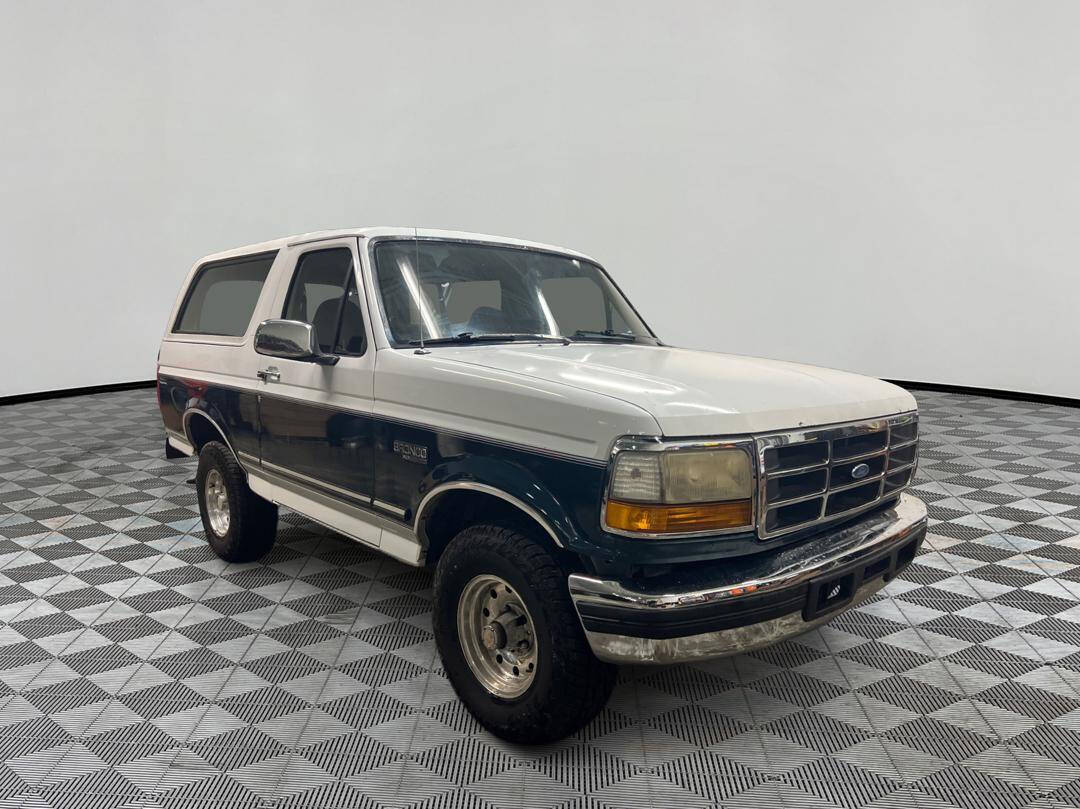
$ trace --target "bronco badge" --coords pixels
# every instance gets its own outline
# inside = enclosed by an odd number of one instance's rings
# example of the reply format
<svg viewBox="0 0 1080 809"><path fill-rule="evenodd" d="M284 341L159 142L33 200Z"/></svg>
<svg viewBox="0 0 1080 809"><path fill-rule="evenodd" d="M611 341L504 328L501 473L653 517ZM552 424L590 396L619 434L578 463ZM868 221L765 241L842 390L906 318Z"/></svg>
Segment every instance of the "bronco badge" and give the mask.
<svg viewBox="0 0 1080 809"><path fill-rule="evenodd" d="M393 443L393 451L403 459L407 461L415 463L426 464L428 457L428 451L427 447L421 445L395 440Z"/></svg>

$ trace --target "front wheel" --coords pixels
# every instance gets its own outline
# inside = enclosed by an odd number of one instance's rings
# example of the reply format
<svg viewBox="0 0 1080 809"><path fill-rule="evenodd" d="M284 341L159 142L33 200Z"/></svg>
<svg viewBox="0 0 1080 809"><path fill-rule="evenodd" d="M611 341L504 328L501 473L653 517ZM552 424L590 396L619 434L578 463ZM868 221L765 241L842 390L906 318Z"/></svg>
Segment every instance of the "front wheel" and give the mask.
<svg viewBox="0 0 1080 809"><path fill-rule="evenodd" d="M445 670L459 697L481 724L497 736L518 743L542 743L561 739L586 725L603 708L615 683L615 668L594 658L568 594L566 574L546 546L517 529L490 525L468 527L458 534L440 557L435 576L434 632Z"/></svg>

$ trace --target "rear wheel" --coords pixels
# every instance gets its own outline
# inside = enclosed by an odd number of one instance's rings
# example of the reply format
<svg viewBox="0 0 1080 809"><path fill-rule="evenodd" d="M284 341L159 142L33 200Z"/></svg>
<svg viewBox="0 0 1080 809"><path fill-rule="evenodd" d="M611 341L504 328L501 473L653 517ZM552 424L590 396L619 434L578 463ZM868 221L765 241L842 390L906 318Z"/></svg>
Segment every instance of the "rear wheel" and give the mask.
<svg viewBox="0 0 1080 809"><path fill-rule="evenodd" d="M255 561L265 555L273 546L276 536L278 510L276 505L258 496L248 487L243 471L227 446L220 442L211 441L204 445L200 451L196 480L198 499L205 534L210 545L218 556L230 562L242 562Z"/></svg>
<svg viewBox="0 0 1080 809"><path fill-rule="evenodd" d="M436 640L447 675L460 698L481 724L496 735L517 743L540 743L558 740L582 728L602 709L614 685L615 668L596 659L589 648L568 593L565 572L547 547L518 529L491 525L478 525L463 529L444 551L436 568L434 623Z"/></svg>

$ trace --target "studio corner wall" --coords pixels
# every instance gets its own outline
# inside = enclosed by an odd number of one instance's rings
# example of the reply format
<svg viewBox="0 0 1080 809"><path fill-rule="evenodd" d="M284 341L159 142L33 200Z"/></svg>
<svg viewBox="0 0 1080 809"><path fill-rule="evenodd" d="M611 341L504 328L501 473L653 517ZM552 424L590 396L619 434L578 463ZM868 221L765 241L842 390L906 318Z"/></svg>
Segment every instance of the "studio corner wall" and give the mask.
<svg viewBox="0 0 1080 809"><path fill-rule="evenodd" d="M602 259L659 333L671 343L804 361L889 377L1080 398L1080 159L1080 5L1073 2L713 2L580 4L277 2L0 2L0 396L152 378L157 344L184 273L201 254L289 233L354 224L416 224L514 235L577 247Z"/></svg>

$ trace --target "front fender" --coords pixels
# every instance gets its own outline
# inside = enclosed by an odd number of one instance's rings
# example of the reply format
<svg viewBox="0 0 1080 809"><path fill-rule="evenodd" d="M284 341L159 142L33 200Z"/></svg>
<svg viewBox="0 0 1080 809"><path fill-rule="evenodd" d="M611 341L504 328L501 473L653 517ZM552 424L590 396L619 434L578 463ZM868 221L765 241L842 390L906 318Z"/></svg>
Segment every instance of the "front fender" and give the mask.
<svg viewBox="0 0 1080 809"><path fill-rule="evenodd" d="M498 458L470 456L446 460L434 467L421 483L414 508L416 531L420 533L425 514L438 500L441 495L454 490L470 490L483 492L510 502L537 521L560 547L572 548L581 544L580 533L567 510L535 473L514 462Z"/></svg>

